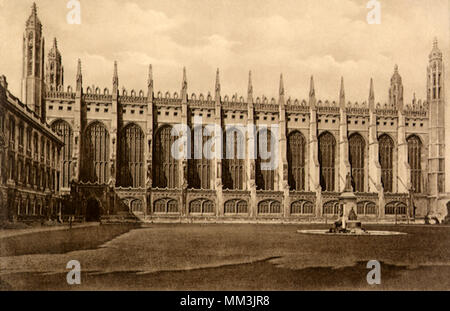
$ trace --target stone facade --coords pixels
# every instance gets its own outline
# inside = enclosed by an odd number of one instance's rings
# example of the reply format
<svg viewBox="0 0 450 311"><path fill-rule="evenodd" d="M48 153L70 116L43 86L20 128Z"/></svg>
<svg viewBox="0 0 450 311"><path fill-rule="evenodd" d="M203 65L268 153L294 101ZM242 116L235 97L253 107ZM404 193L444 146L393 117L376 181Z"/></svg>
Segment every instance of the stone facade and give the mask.
<svg viewBox="0 0 450 311"><path fill-rule="evenodd" d="M61 152L64 145L61 140L48 124L43 122L41 117L28 106L21 102L8 91L6 78L1 75L0 80L0 221L18 221L29 222L56 219L61 215L62 199L60 195L61 161Z"/></svg>
<svg viewBox="0 0 450 311"><path fill-rule="evenodd" d="M404 103L402 78L396 65L392 76L388 104L376 102L373 81L368 84L368 99L358 103L346 102L343 78L338 102L317 99L312 76L309 98L302 100L293 99L286 95L281 75L278 98L254 97L251 72L246 98L237 95L222 96L219 69L216 78L214 93L188 95L187 72L183 70L180 93L156 92L153 87L152 66L149 67L146 91L137 91L120 88L117 62L112 68L112 89L83 85L82 65L79 59L75 88L64 86L62 59L55 40L48 59L42 114L53 128L59 131L65 146L61 154L61 193L84 203L75 206L76 213L85 216L89 209L97 209L101 215L112 215L129 210L145 221L236 220L314 221L337 217L339 210L339 197L344 189L347 174L351 174L357 200L358 218L379 221L397 218L434 216L443 219L447 213L445 206L450 199L445 193L444 104L444 68L442 56L436 40L430 55L427 79L428 100L413 99L411 103ZM234 125L231 143L221 139L224 151L234 145L232 158L190 159L186 156L176 160L171 156L170 149L174 142L188 133L178 133L178 137L171 137L173 127L180 124L195 129L195 119L201 117L206 124L221 130ZM261 170L265 162L258 152L247 146L258 146L265 136L274 136L278 150L268 150L277 153L277 165L275 170ZM38 90L42 76L29 78L24 70L25 90L30 84ZM246 145L243 159L238 158L236 148ZM259 131L266 127L277 127L277 132ZM32 104L25 91L23 102ZM38 20L34 7L31 19ZM238 131L240 127L257 130ZM24 53L24 65L29 60ZM27 22L26 36L30 32Z"/></svg>

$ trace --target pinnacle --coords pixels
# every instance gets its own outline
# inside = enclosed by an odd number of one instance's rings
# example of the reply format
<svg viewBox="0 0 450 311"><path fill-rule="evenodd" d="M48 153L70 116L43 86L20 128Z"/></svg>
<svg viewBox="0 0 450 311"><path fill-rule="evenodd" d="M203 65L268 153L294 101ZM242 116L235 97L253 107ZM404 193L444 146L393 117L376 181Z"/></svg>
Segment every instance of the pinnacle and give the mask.
<svg viewBox="0 0 450 311"><path fill-rule="evenodd" d="M310 85L310 97L315 96L314 80L313 76L311 76Z"/></svg>
<svg viewBox="0 0 450 311"><path fill-rule="evenodd" d="M372 100L375 98L374 93L373 77L372 79L371 77L370 82L370 86L369 99Z"/></svg>
<svg viewBox="0 0 450 311"><path fill-rule="evenodd" d="M279 91L279 95L284 95L285 91L284 89L283 74L281 74L280 77L280 84Z"/></svg>

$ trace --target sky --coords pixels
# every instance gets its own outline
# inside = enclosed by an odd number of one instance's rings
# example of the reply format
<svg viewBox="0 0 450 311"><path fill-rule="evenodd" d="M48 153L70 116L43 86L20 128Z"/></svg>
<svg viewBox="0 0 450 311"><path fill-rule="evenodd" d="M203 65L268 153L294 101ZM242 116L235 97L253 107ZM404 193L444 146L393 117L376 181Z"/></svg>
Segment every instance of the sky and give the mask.
<svg viewBox="0 0 450 311"><path fill-rule="evenodd" d="M56 36L62 56L65 73L65 85L74 85L78 58L82 60L84 86L94 85L111 89L114 60L118 62L120 88L140 90L146 88L148 64L153 64L155 91L180 92L183 66L187 67L188 93L214 93L216 68L220 68L222 96L236 94L246 97L248 76L248 71L252 69L254 96L278 97L279 75L283 73L287 97L303 99L308 97L310 76L314 75L317 99L337 100L339 96L340 76L344 77L347 100L360 102L368 99L370 77L374 79L376 101L383 102L387 101L390 78L397 63L403 80L405 102L410 101L415 91L417 98L425 98L426 86L426 66L435 36L448 64L450 47L449 0L381 0L381 24L369 24L366 19L368 13L367 0L172 0L81 0L81 25L67 24L67 0L36 0L38 15L43 25L47 54ZM7 77L10 90L18 96L20 92L22 57L22 38L26 21L31 11L32 0L0 0L0 73Z"/></svg>

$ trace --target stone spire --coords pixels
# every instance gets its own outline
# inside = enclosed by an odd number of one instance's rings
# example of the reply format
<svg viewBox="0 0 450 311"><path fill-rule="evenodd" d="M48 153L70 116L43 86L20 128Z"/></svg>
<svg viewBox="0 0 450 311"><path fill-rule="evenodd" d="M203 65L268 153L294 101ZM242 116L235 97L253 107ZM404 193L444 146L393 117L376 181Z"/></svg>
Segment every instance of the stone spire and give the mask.
<svg viewBox="0 0 450 311"><path fill-rule="evenodd" d="M310 90L309 94L310 98L314 97L315 99L315 93L314 80L313 76L311 76L310 85Z"/></svg>
<svg viewBox="0 0 450 311"><path fill-rule="evenodd" d="M117 61L115 61L114 64L113 82L113 93L117 93L118 91L119 85L118 70L117 65Z"/></svg>
<svg viewBox="0 0 450 311"><path fill-rule="evenodd" d="M340 90L339 98L340 116L339 147L339 152L340 156L339 163L339 176L338 189L345 192L348 187L346 177L350 173L351 169L349 160L348 127L348 119L347 115L345 98L344 79L345 78L341 77Z"/></svg>
<svg viewBox="0 0 450 311"><path fill-rule="evenodd" d="M282 96L286 95L285 94L284 83L283 78L283 74L281 74L280 77L279 95Z"/></svg>
<svg viewBox="0 0 450 311"><path fill-rule="evenodd" d="M183 67L183 78L182 82L181 97L182 101L187 101L187 86L188 88L187 80L186 67Z"/></svg>
<svg viewBox="0 0 450 311"><path fill-rule="evenodd" d="M375 99L374 92L373 78L371 78L370 81L370 87L369 96L369 100L373 100Z"/></svg>
<svg viewBox="0 0 450 311"><path fill-rule="evenodd" d="M284 108L285 102L285 91L283 78L283 74L280 74L280 78L279 93L279 101L280 109L286 109ZM280 110L280 114L282 113Z"/></svg>
<svg viewBox="0 0 450 311"><path fill-rule="evenodd" d="M370 79L370 83L369 100L369 109L372 110L375 108L375 98L374 91L373 78Z"/></svg>
<svg viewBox="0 0 450 311"><path fill-rule="evenodd" d="M433 47L429 55L429 59L430 61L435 60L442 60L442 53L439 48L438 45L438 41L436 37L435 37L433 41Z"/></svg>
<svg viewBox="0 0 450 311"><path fill-rule="evenodd" d="M35 3L33 3L32 8L31 6L32 10L31 14L29 17L26 23L26 27L29 28L37 28L41 29L42 27L42 25L37 15L37 7Z"/></svg>
<svg viewBox="0 0 450 311"><path fill-rule="evenodd" d="M250 103L251 102L253 102L253 92L252 77L252 73L253 72L249 71L248 88L248 97L247 101Z"/></svg>
<svg viewBox="0 0 450 311"><path fill-rule="evenodd" d="M154 94L153 85L154 85L153 78L153 73L152 66L150 63L148 73L148 79L147 83L148 87L148 93L147 95L149 100L153 100L153 92Z"/></svg>
<svg viewBox="0 0 450 311"><path fill-rule="evenodd" d="M79 78L82 78L81 64L81 60L79 59L78 58L77 73L77 81L79 76Z"/></svg>
<svg viewBox="0 0 450 311"><path fill-rule="evenodd" d="M345 78L341 77L340 94L339 99L339 103L340 107L344 109L345 107L345 96L344 83L344 79Z"/></svg>
<svg viewBox="0 0 450 311"><path fill-rule="evenodd" d="M369 146L369 151L368 172L370 177L369 180L368 189L370 193L378 192L381 196L385 196L384 195L383 189L381 181L381 168L379 160L379 145L378 138L377 121L377 117L375 111L375 99L373 79L371 77L370 81L369 100L369 134L368 138Z"/></svg>
<svg viewBox="0 0 450 311"><path fill-rule="evenodd" d="M314 84L314 80L313 76L311 76L310 85L309 100L309 104L311 108L314 108L316 105L315 89Z"/></svg>
<svg viewBox="0 0 450 311"><path fill-rule="evenodd" d="M76 90L77 92L81 91L82 85L82 72L81 61L82 60L78 59L77 71L76 82Z"/></svg>
<svg viewBox="0 0 450 311"><path fill-rule="evenodd" d="M218 99L220 102L220 93L221 89L220 80L219 68L217 68L216 76L215 91L215 98L216 102Z"/></svg>

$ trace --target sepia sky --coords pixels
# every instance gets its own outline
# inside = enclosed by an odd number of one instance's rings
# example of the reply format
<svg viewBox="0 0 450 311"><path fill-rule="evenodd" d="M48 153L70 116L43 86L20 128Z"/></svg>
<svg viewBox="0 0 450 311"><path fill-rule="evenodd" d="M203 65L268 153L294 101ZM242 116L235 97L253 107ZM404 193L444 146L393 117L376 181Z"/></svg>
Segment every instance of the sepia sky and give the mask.
<svg viewBox="0 0 450 311"><path fill-rule="evenodd" d="M445 53L445 62L449 64L449 0L381 0L381 25L369 25L366 20L367 0L169 0L81 0L81 25L71 25L66 22L67 0L36 0L46 42L46 55L52 45L53 37L57 37L65 69L65 85L74 85L77 59L82 60L84 86L93 85L112 88L113 61L118 60L120 88L145 89L148 64L154 64L155 91L180 92L183 65L187 67L189 94L213 92L216 67L221 69L222 96L237 94L246 97L248 71L252 69L255 96L277 97L280 73L284 74L287 97L302 99L308 97L310 76L314 75L318 99L338 100L340 77L344 75L347 99L360 102L368 99L370 77L374 78L376 101L387 101L389 82L395 64L398 64L405 88L405 100L410 101L414 91L419 99L425 97L427 61L434 37L438 37L440 49ZM31 13L32 0L0 0L0 74L6 75L12 92L19 96L22 62L22 38L26 20Z"/></svg>

